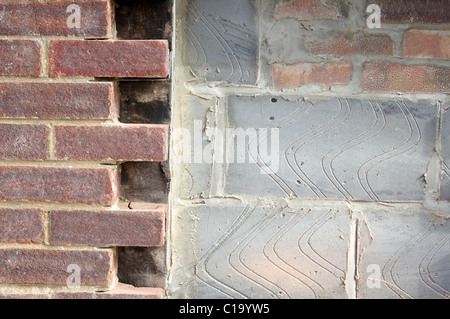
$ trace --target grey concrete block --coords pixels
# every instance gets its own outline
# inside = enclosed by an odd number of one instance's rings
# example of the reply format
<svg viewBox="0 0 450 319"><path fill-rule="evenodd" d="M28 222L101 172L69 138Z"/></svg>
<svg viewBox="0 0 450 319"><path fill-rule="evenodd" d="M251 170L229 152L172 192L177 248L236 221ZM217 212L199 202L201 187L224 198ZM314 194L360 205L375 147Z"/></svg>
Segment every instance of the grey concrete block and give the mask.
<svg viewBox="0 0 450 319"><path fill-rule="evenodd" d="M173 263L169 294L173 298L268 298L347 298L344 285L349 242L350 217L347 211L322 209L315 210L252 206L231 206L225 207L197 206L178 210L174 219L174 227L179 230L174 239L175 250L172 257Z"/></svg>
<svg viewBox="0 0 450 319"><path fill-rule="evenodd" d="M273 134L258 133L256 138L247 139L248 159L243 163L232 162L228 166L225 189L226 194L241 194L253 196L272 196L295 197L309 199L343 199L377 201L424 201L425 174L436 142L438 111L436 103L427 101L378 101L336 98L316 103L297 101L286 101L281 98L268 96L248 97L231 96L228 101L228 122L231 128L256 128L278 129L279 139L279 164L274 157L265 155L264 148L272 138ZM235 150L239 143L235 137L227 148Z"/></svg>
<svg viewBox="0 0 450 319"><path fill-rule="evenodd" d="M445 220L423 211L413 211L391 212L377 211L379 212L366 212L361 220L359 230L359 261L358 268L359 276L357 297L362 299L385 298L389 299L398 298L450 298L450 255L449 226Z"/></svg>
<svg viewBox="0 0 450 319"><path fill-rule="evenodd" d="M189 66L197 77L204 78L209 81L222 81L235 84L248 84L252 85L256 83L258 68L258 41L256 7L253 0L223 0L218 1L200 0L186 2L186 23L184 27L184 59L185 65Z"/></svg>
<svg viewBox="0 0 450 319"><path fill-rule="evenodd" d="M450 201L450 109L450 105L447 105L444 109L442 114L441 131L441 146L442 166L443 170L442 174L441 189L441 194L440 198L443 200Z"/></svg>

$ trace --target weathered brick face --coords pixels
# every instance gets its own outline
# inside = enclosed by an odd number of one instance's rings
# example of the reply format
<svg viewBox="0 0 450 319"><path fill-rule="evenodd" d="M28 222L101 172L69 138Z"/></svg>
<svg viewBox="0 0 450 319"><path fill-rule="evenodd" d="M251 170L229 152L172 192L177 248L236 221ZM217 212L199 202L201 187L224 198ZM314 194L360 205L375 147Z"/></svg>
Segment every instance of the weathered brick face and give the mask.
<svg viewBox="0 0 450 319"><path fill-rule="evenodd" d="M172 37L171 1L162 1L156 6L130 2L126 7L133 17L143 17L139 10L145 6L145 12L158 17L158 23L146 25L147 38L134 36L138 24L135 20L126 22L122 12L116 25L115 15L119 4L112 0L1 0L0 5L0 260L0 299L55 298L126 298L157 299L164 298L164 280L157 287L139 288L118 283L118 247L151 247L166 251L166 220L168 213L167 199L156 208L151 201L136 206L120 194L121 166L127 162L144 162L158 165L168 159L170 108L169 43ZM159 103L157 109L143 120L139 110L128 108L128 116L139 120L121 122L119 113L121 100L120 81L131 78L137 83L149 83L154 89L149 94L141 85L132 88L138 96L151 95Z"/></svg>

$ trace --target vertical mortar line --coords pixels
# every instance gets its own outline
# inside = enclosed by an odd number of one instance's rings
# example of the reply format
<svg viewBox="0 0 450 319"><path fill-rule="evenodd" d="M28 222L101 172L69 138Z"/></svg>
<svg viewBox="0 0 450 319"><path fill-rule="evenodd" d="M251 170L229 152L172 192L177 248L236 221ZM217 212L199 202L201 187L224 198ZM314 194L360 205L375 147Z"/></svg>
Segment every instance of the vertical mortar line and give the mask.
<svg viewBox="0 0 450 319"><path fill-rule="evenodd" d="M354 238L355 242L354 261L354 278L353 276L354 282L354 298L357 299L358 295L359 274L359 219L355 219L355 229Z"/></svg>
<svg viewBox="0 0 450 319"><path fill-rule="evenodd" d="M110 4L111 16L111 26L112 36L112 40L117 40L117 34L116 15L116 5L115 0L110 0L111 6ZM107 40L106 38L105 40Z"/></svg>
<svg viewBox="0 0 450 319"><path fill-rule="evenodd" d="M437 133L437 137L436 142L435 151L438 157L440 164L439 177L437 181L437 191L440 195L440 191L441 177L443 173L443 160L441 156L442 138L441 140L442 134L442 127L443 113L443 109L444 105L443 105L442 101L437 101L438 109Z"/></svg>
<svg viewBox="0 0 450 319"><path fill-rule="evenodd" d="M440 186L443 166L441 155L441 133L442 111L442 104L440 101L436 101L436 104L438 115L435 133L436 135L434 147L431 154L426 171L424 174L425 179L425 183L424 192L426 197L424 202L434 206L438 201L439 196L440 192Z"/></svg>
<svg viewBox="0 0 450 319"><path fill-rule="evenodd" d="M50 231L51 221L50 219L51 215L50 211L44 211L45 220L44 225L44 245L50 245Z"/></svg>
<svg viewBox="0 0 450 319"><path fill-rule="evenodd" d="M225 171L223 166L226 165L226 117L225 110L226 97L224 98L225 102L222 102L220 98L216 96L216 103L214 109L215 126L214 139L214 148L212 166L212 177L210 193L211 196L223 196L224 178ZM220 131L222 131L220 135Z"/></svg>
<svg viewBox="0 0 450 319"><path fill-rule="evenodd" d="M261 1L256 1L258 18L257 23L258 21L257 33L258 31L258 58L257 69L256 86L259 87L260 85L260 81L262 69L261 67L262 63L261 59L262 43L262 8Z"/></svg>
<svg viewBox="0 0 450 319"><path fill-rule="evenodd" d="M174 110L175 90L175 80L173 79L176 55L176 27L177 8L176 4L177 0L172 0L172 27L171 42L172 58L170 61L170 71L171 73L169 103L171 112L170 117L170 121L168 127L169 134L168 139L168 151L169 155L168 160L170 177L174 176L173 165L171 160L172 138ZM171 215L173 204L172 193L173 195L173 182L171 181L169 185L167 216L165 217L166 223L165 250L167 258L166 257L165 263L167 271L165 278L165 284L164 288L166 298L169 290L170 272L172 264L172 251L171 247L172 243L172 235L171 231L172 227L172 220Z"/></svg>
<svg viewBox="0 0 450 319"><path fill-rule="evenodd" d="M356 299L357 283L357 276L358 272L357 268L358 242L358 218L353 222L353 216L350 223L349 238L349 246L347 256L347 267L345 277L345 288L347 295L348 299Z"/></svg>
<svg viewBox="0 0 450 319"><path fill-rule="evenodd" d="M44 77L48 77L49 71L48 59L49 57L49 44L48 40L43 37L41 37L41 46L42 44L41 53L41 76Z"/></svg>
<svg viewBox="0 0 450 319"><path fill-rule="evenodd" d="M55 128L53 123L49 123L50 129L49 142L49 146L50 160L55 160L55 159L56 149L55 151L56 145Z"/></svg>

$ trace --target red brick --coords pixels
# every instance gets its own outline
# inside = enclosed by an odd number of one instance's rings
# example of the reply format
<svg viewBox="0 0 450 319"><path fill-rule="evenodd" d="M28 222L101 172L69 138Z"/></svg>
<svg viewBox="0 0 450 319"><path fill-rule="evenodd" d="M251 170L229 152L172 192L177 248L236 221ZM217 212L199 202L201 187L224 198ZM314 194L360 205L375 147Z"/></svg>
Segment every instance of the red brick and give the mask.
<svg viewBox="0 0 450 319"><path fill-rule="evenodd" d="M43 211L39 209L16 209L0 208L0 242L17 243L43 243L45 235L45 215Z"/></svg>
<svg viewBox="0 0 450 319"><path fill-rule="evenodd" d="M450 24L450 2L447 0L378 0L373 2L379 5L381 9L381 23L403 23L426 24Z"/></svg>
<svg viewBox="0 0 450 319"><path fill-rule="evenodd" d="M90 126L73 126L55 125L56 147L56 159L88 160L103 161L107 160L120 161L163 161L167 159L167 125L132 125Z"/></svg>
<svg viewBox="0 0 450 319"><path fill-rule="evenodd" d="M363 64L362 77L362 87L364 91L373 92L388 92L395 93L400 92L413 93L417 92L428 93L445 93L450 91L450 69L448 68L423 65L414 65L410 66L406 65L383 62L373 62Z"/></svg>
<svg viewBox="0 0 450 319"><path fill-rule="evenodd" d="M450 59L450 31L446 30L409 30L404 34L403 50L403 54L405 57L414 58L441 59L446 60Z"/></svg>
<svg viewBox="0 0 450 319"><path fill-rule="evenodd" d="M15 124L0 124L0 159L5 160L41 160L48 159L50 155L49 152L49 141L51 129L48 125L37 125Z"/></svg>
<svg viewBox="0 0 450 319"><path fill-rule="evenodd" d="M165 215L163 210L143 211L130 210L98 211L68 211L63 210L59 211L52 211L50 215L50 241L52 245L81 245L104 246L131 246L140 247L163 246L164 242L164 223Z"/></svg>
<svg viewBox="0 0 450 319"><path fill-rule="evenodd" d="M276 63L272 65L274 87L278 90L285 89L292 89L300 87L307 84L321 84L323 89L327 89L329 90L332 84L345 84L351 82L352 72L352 63L342 62L344 63L299 63L292 65L288 65L280 63Z"/></svg>
<svg viewBox="0 0 450 319"><path fill-rule="evenodd" d="M125 78L132 77L151 78L166 78L168 75L169 56L168 45L168 40L117 41L98 41L68 40L55 40L50 42L49 51L49 75L53 77L60 76L110 77Z"/></svg>
<svg viewBox="0 0 450 319"><path fill-rule="evenodd" d="M357 54L373 56L392 56L394 53L394 44L388 36L376 35L367 35L363 33L358 33L351 36L351 40L347 40L344 36L339 37L337 40L329 42L308 42L307 45L309 52L315 55L330 55L338 57L357 55Z"/></svg>
<svg viewBox="0 0 450 319"><path fill-rule="evenodd" d="M77 168L55 167L8 166L0 166L0 200L13 201L26 201L71 202L91 204L98 204L111 205L117 199L117 188L118 178L117 173L105 168Z"/></svg>
<svg viewBox="0 0 450 319"><path fill-rule="evenodd" d="M0 75L19 76L33 76L38 77L41 73L41 45L40 41L28 40L0 40Z"/></svg>
<svg viewBox="0 0 450 319"><path fill-rule="evenodd" d="M102 37L111 37L113 33L112 30L111 5L110 1L106 0L61 0L48 2L33 0L2 0L1 6L2 16L2 20L0 24L0 35L15 36L27 36L31 35L38 36L72 36L93 37L97 38ZM80 23L80 28L68 28L67 21L72 11L67 12L67 7L72 4L79 5L81 14Z"/></svg>
<svg viewBox="0 0 450 319"><path fill-rule="evenodd" d="M130 285L118 284L117 288L109 291L103 292L55 292L55 299L164 299L164 290L160 288L134 287Z"/></svg>
<svg viewBox="0 0 450 319"><path fill-rule="evenodd" d="M118 102L118 95L116 86L111 83L47 83L25 82L4 82L0 84L0 117L7 118L28 118L51 119L109 119L117 116Z"/></svg>
<svg viewBox="0 0 450 319"><path fill-rule="evenodd" d="M116 262L113 252L109 250L61 250L39 249L4 248L0 250L0 283L23 284L67 285L68 277L74 272L67 268L70 265L77 265L80 269L80 286L90 286L107 287L111 285L113 281Z"/></svg>
<svg viewBox="0 0 450 319"><path fill-rule="evenodd" d="M316 20L336 20L339 10L338 0L324 0L326 1L318 0L292 0L287 2L278 2L276 6L276 10L274 16L277 20L285 18L295 18L299 20L309 21Z"/></svg>

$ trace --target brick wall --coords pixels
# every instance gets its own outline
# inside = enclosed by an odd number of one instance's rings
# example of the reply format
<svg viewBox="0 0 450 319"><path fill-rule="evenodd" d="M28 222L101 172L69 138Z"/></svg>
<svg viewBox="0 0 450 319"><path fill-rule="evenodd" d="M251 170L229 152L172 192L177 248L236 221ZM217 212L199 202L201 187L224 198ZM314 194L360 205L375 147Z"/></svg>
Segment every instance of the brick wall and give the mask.
<svg viewBox="0 0 450 319"><path fill-rule="evenodd" d="M162 81L169 83L169 44L172 34L170 29L162 36L156 35L142 39L123 36L123 17L119 17L121 25L116 28L115 13L121 5L108 0L64 0L60 1L14 0L1 0L0 8L0 298L164 298L164 284L144 287L136 287L118 281L118 247L164 247L166 243L166 219L168 212L167 202L157 204L144 200L139 205L131 203L121 192L121 172L123 163L159 163L168 160L168 122L125 121L120 117L121 91L120 84ZM163 23L171 25L170 16L166 16ZM152 29L160 29L159 25L152 20ZM140 178L152 179L152 176L144 175Z"/></svg>

